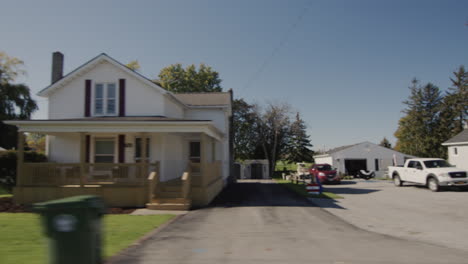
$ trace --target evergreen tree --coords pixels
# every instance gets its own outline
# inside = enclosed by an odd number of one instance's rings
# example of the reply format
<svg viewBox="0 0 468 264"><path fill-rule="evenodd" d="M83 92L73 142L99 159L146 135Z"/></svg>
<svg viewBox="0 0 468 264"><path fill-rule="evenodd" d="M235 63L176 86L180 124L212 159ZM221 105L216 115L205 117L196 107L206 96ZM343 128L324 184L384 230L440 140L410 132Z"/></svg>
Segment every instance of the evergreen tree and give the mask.
<svg viewBox="0 0 468 264"><path fill-rule="evenodd" d="M457 71L453 72L455 78L450 78L452 85L449 89L449 91L445 98L445 107L450 109L445 109L447 112L447 117L452 119L453 121L452 129L449 138L459 133L464 129L464 125L466 124L468 115L468 72L466 72L464 66L460 66Z"/></svg>
<svg viewBox="0 0 468 264"><path fill-rule="evenodd" d="M312 145L310 140L310 136L306 132L306 125L304 121L300 117L299 111L296 114L295 121L291 124L289 141L288 144L288 148L287 153L285 158L291 162L313 162L313 152L311 149Z"/></svg>
<svg viewBox="0 0 468 264"><path fill-rule="evenodd" d="M421 157L439 157L444 158L446 155L446 149L440 144L445 140L444 135L440 135L440 114L443 104L443 100L439 88L431 83L421 86L417 80L413 80L410 88L411 94L408 99L404 102L408 107L403 111L406 115L399 120L399 127L395 134L398 140L396 149L405 153Z"/></svg>

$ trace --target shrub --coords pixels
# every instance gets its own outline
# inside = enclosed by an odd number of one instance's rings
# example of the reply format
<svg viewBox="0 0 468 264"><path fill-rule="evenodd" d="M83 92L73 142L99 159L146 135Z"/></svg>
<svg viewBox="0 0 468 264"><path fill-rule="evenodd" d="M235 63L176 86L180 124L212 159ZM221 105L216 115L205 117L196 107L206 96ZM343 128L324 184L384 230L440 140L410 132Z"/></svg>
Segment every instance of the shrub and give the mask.
<svg viewBox="0 0 468 264"><path fill-rule="evenodd" d="M10 191L16 184L16 177L17 155L17 151L13 150L6 151L0 152L0 186ZM25 162L47 162L47 157L43 154L32 151L24 151L24 158Z"/></svg>

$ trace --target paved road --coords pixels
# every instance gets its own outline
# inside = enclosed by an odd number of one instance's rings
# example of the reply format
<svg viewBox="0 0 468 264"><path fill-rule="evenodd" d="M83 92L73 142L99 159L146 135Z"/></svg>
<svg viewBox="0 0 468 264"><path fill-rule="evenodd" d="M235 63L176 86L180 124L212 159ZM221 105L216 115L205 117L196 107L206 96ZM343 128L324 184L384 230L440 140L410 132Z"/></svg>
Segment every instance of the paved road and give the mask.
<svg viewBox="0 0 468 264"><path fill-rule="evenodd" d="M258 182L247 181L238 184L230 188L214 203L214 207L192 211L167 227L114 263L198 263L202 264L237 263L329 263L335 264L357 263L467 263L468 256L466 252L418 242L404 240L361 230L347 223L286 190L281 186L268 181Z"/></svg>
<svg viewBox="0 0 468 264"><path fill-rule="evenodd" d="M423 187L405 184L405 186L397 188L389 181L370 181L358 180L356 181L344 181L342 185L325 185L325 188L344 197L344 199L331 200L321 199L312 199L313 202L333 214L359 227L371 231L401 237L407 239L417 240L468 251L468 191L450 190L434 193Z"/></svg>

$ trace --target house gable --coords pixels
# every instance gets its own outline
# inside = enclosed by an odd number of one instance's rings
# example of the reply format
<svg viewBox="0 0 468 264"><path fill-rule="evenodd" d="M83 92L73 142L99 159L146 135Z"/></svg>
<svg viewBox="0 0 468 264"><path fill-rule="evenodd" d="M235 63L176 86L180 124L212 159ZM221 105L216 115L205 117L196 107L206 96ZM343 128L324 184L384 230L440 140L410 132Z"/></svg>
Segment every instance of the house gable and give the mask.
<svg viewBox="0 0 468 264"><path fill-rule="evenodd" d="M167 116L177 118L183 117L183 111L186 106L174 97L168 92L137 73L114 60L105 54L101 55L88 62L39 93L39 95L44 96L49 98L49 119L72 118L79 118L88 116L107 115L134 116ZM115 87L115 110L113 114L104 113L100 114L96 111L96 84L100 84L104 85L110 84ZM105 100L103 108L106 107ZM169 111L165 108L172 109Z"/></svg>

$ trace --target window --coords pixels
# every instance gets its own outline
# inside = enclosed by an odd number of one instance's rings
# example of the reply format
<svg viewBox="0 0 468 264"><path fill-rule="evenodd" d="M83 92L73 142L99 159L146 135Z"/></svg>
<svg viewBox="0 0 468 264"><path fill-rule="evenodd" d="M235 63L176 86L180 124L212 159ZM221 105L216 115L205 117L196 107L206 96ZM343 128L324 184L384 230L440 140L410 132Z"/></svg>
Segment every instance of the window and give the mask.
<svg viewBox="0 0 468 264"><path fill-rule="evenodd" d="M115 140L111 138L98 138L100 139L95 139L95 144L94 153L95 151L94 162L97 163L112 163L114 162L115 152Z"/></svg>
<svg viewBox="0 0 468 264"><path fill-rule="evenodd" d="M379 159L375 159L375 171L379 171Z"/></svg>
<svg viewBox="0 0 468 264"><path fill-rule="evenodd" d="M456 147L452 149L454 150L453 153L454 151L454 155L458 155L458 151Z"/></svg>
<svg viewBox="0 0 468 264"><path fill-rule="evenodd" d="M200 163L201 157L201 149L200 142L190 142L189 149L189 160L195 163Z"/></svg>
<svg viewBox="0 0 468 264"><path fill-rule="evenodd" d="M116 83L95 83L94 100L94 115L116 115L117 111L116 112L117 106L117 98Z"/></svg>
<svg viewBox="0 0 468 264"><path fill-rule="evenodd" d="M139 137L135 138L135 159L137 162L141 160L142 153L141 148L141 138L137 138ZM146 156L148 160L150 156L150 138L146 138Z"/></svg>

